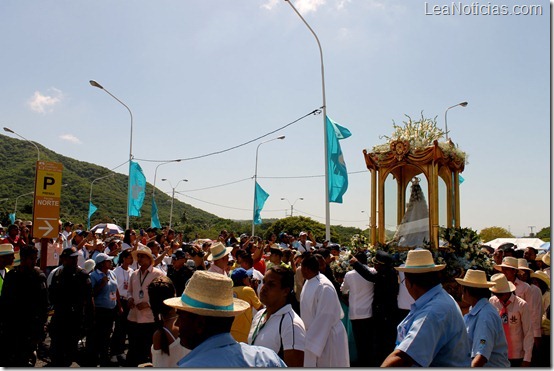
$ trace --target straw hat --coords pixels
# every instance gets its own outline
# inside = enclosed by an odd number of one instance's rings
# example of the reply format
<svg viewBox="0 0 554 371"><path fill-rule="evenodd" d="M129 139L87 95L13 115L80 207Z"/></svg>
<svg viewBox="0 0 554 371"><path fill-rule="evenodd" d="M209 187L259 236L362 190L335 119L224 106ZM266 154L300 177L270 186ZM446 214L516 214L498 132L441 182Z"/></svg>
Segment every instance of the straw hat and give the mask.
<svg viewBox="0 0 554 371"><path fill-rule="evenodd" d="M4 244L0 244L0 256L5 255L14 254L14 249L12 244L8 243L2 243Z"/></svg>
<svg viewBox="0 0 554 371"><path fill-rule="evenodd" d="M140 243L138 244L138 248L131 253L135 261L138 261L138 259L137 255L140 254L148 255L149 256L151 260L151 264L153 264L154 260L154 258L152 254L151 249L144 245Z"/></svg>
<svg viewBox="0 0 554 371"><path fill-rule="evenodd" d="M540 280L541 280L547 284L548 288L550 288L550 279L549 275L545 272L538 270L536 272L532 272L531 275L532 278L536 278Z"/></svg>
<svg viewBox="0 0 554 371"><path fill-rule="evenodd" d="M232 247L226 247L220 242L215 242L210 248L210 253L207 258L208 261L217 260L218 260L229 254L233 249Z"/></svg>
<svg viewBox="0 0 554 371"><path fill-rule="evenodd" d="M84 269L86 273L90 273L95 267L96 264L94 260L93 259L90 259L86 260L84 265Z"/></svg>
<svg viewBox="0 0 554 371"><path fill-rule="evenodd" d="M542 260L546 265L550 266L550 251L549 251L543 256Z"/></svg>
<svg viewBox="0 0 554 371"><path fill-rule="evenodd" d="M510 268L515 269L519 269L518 266L518 259L514 257L504 257L501 265L496 265L496 264L493 266L495 270L502 271L502 267Z"/></svg>
<svg viewBox="0 0 554 371"><path fill-rule="evenodd" d="M489 288L495 285L495 283L487 281L485 272L484 271L468 269L463 279L459 278L454 278L460 285L465 286L477 288Z"/></svg>
<svg viewBox="0 0 554 371"><path fill-rule="evenodd" d="M496 284L488 290L492 291L494 293L510 293L515 291L516 289L515 285L511 282L508 281L505 275L501 273L497 273L492 276L491 281Z"/></svg>
<svg viewBox="0 0 554 371"><path fill-rule="evenodd" d="M518 269L523 270L527 270L531 271L533 270L528 267L528 263L526 259L522 258L518 258L517 261L518 265Z"/></svg>
<svg viewBox="0 0 554 371"><path fill-rule="evenodd" d="M446 264L436 265L433 260L432 253L428 250L422 249L420 250L412 250L408 252L406 262L404 267L395 267L396 270L409 273L422 273L433 272L441 270L445 268Z"/></svg>
<svg viewBox="0 0 554 371"><path fill-rule="evenodd" d="M233 317L238 315L249 309L250 305L245 301L233 297L233 281L227 276L221 274L201 270L195 272L189 280L181 297L171 298L164 300L164 304L179 310L185 311L204 316L221 317Z"/></svg>

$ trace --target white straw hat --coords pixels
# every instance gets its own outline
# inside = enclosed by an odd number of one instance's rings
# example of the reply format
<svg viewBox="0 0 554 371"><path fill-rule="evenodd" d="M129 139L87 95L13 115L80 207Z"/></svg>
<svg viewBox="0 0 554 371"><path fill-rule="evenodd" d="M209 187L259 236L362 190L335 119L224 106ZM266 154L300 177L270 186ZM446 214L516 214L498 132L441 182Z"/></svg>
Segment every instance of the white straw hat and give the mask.
<svg viewBox="0 0 554 371"><path fill-rule="evenodd" d="M542 260L546 265L550 266L550 251L548 251L542 258Z"/></svg>
<svg viewBox="0 0 554 371"><path fill-rule="evenodd" d="M463 279L459 278L454 278L460 285L465 286L477 288L489 288L495 285L495 283L487 281L486 277L486 273L484 271L468 269Z"/></svg>
<svg viewBox="0 0 554 371"><path fill-rule="evenodd" d="M495 283L495 285L488 289L494 293L509 293L514 292L516 288L514 284L513 283L508 281L505 275L501 273L496 273L498 274L494 274L491 278L491 281Z"/></svg>
<svg viewBox="0 0 554 371"><path fill-rule="evenodd" d="M171 298L164 300L164 304L174 308L204 316L221 317L234 317L249 309L250 305L246 301L233 297L233 281L227 276L213 272L201 270L194 273L187 283L184 291L180 297Z"/></svg>
<svg viewBox="0 0 554 371"><path fill-rule="evenodd" d="M502 271L502 267L510 268L514 269L518 269L518 259L514 257L504 257L502 261L502 264L498 265L494 264L496 265L493 266L495 270Z"/></svg>
<svg viewBox="0 0 554 371"><path fill-rule="evenodd" d="M233 249L232 247L226 247L220 242L215 242L210 248L210 253L207 258L208 261L218 260L229 254Z"/></svg>
<svg viewBox="0 0 554 371"><path fill-rule="evenodd" d="M84 268L85 272L88 273L92 272L92 271L95 267L96 264L94 260L93 259L89 259L85 261Z"/></svg>
<svg viewBox="0 0 554 371"><path fill-rule="evenodd" d="M533 270L528 267L528 263L526 259L522 258L518 258L517 261L518 265L518 269L523 270L527 270L531 271Z"/></svg>
<svg viewBox="0 0 554 371"><path fill-rule="evenodd" d="M428 250L422 249L420 250L412 250L408 252L406 262L404 267L395 267L396 270L409 273L422 273L433 272L441 270L445 268L446 264L436 265L433 260L432 253Z"/></svg>

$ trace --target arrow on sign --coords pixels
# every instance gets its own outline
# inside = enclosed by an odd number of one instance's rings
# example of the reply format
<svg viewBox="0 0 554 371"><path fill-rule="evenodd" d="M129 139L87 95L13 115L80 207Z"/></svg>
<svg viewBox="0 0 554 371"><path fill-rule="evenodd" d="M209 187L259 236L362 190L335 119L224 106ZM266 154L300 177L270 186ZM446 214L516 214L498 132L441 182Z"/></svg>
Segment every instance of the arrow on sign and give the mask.
<svg viewBox="0 0 554 371"><path fill-rule="evenodd" d="M46 232L42 235L47 235L53 230L53 226L51 225L47 219L43 219L45 224L47 225L47 227L43 227L43 226L37 228L40 230L45 230Z"/></svg>

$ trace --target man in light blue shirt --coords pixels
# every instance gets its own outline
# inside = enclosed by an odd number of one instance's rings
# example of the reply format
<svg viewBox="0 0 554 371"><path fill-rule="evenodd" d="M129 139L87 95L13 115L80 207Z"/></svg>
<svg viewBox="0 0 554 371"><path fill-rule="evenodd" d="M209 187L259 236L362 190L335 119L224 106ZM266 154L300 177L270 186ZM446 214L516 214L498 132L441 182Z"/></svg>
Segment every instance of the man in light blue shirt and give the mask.
<svg viewBox="0 0 554 371"><path fill-rule="evenodd" d="M415 301L408 316L398 325L397 344L396 348L383 362L382 367L407 367L411 366L430 367L470 367L470 345L462 314L456 302L441 286L438 271L444 269L445 265L436 265L429 250L410 250L408 254L405 266L394 268L405 273L405 281L408 291Z"/></svg>
<svg viewBox="0 0 554 371"><path fill-rule="evenodd" d="M464 316L464 321L466 325L471 346L471 367L496 367L507 368L511 366L508 357L508 347L501 319L495 307L489 302L490 294L489 288L496 284L493 282L488 282L484 271L473 270L469 269L466 273L464 279L456 278L456 280L463 288L462 300L471 306L470 312Z"/></svg>
<svg viewBox="0 0 554 371"><path fill-rule="evenodd" d="M286 367L286 365L273 350L264 347L235 342L230 332L234 317L250 309L250 305L244 301L233 297L233 284L231 279L225 275L199 270L192 275L181 297L172 298L164 300L165 304L176 309L178 314L177 326L180 330L180 343L192 351L177 363L179 367Z"/></svg>

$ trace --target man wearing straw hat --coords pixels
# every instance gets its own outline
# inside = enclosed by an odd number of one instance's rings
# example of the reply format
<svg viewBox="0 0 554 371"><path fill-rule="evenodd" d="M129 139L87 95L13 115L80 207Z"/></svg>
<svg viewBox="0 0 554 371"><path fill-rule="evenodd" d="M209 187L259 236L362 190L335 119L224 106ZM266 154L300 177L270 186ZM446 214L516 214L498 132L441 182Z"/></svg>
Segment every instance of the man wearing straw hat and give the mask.
<svg viewBox="0 0 554 371"><path fill-rule="evenodd" d="M516 288L514 284L508 280L506 276L500 272L492 276L490 280L496 284L489 289L494 295L488 300L498 311L502 322L508 345L508 357L512 367L529 367L532 359L533 343L533 333L531 325L531 319L527 303L525 301L514 294Z"/></svg>
<svg viewBox="0 0 554 371"><path fill-rule="evenodd" d="M233 297L233 281L225 275L206 271L196 271L191 278L181 296L164 300L164 304L176 309L179 317L177 323L180 330L180 340L182 345L192 351L177 363L179 367L286 367L285 363L280 359L274 351L264 347L250 345L236 342L230 334L231 327L235 317L245 311L250 309L250 305L243 300Z"/></svg>
<svg viewBox="0 0 554 371"><path fill-rule="evenodd" d="M129 341L129 350L126 357L127 365L131 367L140 364L150 362L150 348L152 344L152 336L156 329L154 317L149 304L148 285L156 278L165 274L161 270L153 266L154 261L154 257L150 249L139 242L137 249L132 252L132 256L138 264L138 269L131 273L129 280L129 287L127 296L129 311L128 317Z"/></svg>
<svg viewBox="0 0 554 371"><path fill-rule="evenodd" d="M508 359L508 347L501 320L495 307L489 301L491 294L489 288L496 284L493 282L488 282L484 271L468 269L463 279L457 277L456 280L462 287L462 300L466 303L470 305L471 309L464 317L464 321L466 325L471 346L472 367L510 367L510 363Z"/></svg>
<svg viewBox="0 0 554 371"><path fill-rule="evenodd" d="M405 282L408 291L415 301L407 317L398 325L397 344L396 348L383 362L382 367L407 367L415 365L423 367L470 367L470 344L461 311L455 300L442 288L438 271L444 269L445 265L436 265L429 250L410 250L404 267L395 267L398 271L405 272Z"/></svg>
<svg viewBox="0 0 554 371"><path fill-rule="evenodd" d="M212 263L208 271L225 275L229 275L228 274L230 268L228 264L229 260L229 255L233 248L234 247L226 247L220 242L215 242L210 248L210 253L206 259Z"/></svg>
<svg viewBox="0 0 554 371"><path fill-rule="evenodd" d="M534 336L534 347L536 350L540 346L541 334L542 302L540 291L530 287L528 283L518 278L518 270L529 270L526 260L522 258L518 259L514 257L505 257L503 260L501 265L494 265L495 270L502 272L510 282L514 284L515 288L515 295L526 301L529 312L531 317L532 329Z"/></svg>

